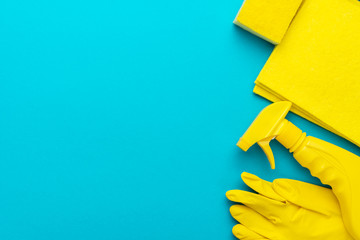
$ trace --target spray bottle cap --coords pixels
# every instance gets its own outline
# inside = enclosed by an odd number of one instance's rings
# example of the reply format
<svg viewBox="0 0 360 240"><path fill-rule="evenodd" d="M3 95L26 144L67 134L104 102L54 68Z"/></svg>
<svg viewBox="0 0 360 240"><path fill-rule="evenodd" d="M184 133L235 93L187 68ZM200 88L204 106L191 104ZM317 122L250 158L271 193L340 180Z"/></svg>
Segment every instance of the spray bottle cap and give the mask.
<svg viewBox="0 0 360 240"><path fill-rule="evenodd" d="M250 147L256 143L258 143L265 153L270 163L272 169L276 168L273 154L269 144L271 140L279 136L284 129L288 129L289 122L285 118L291 107L291 102L284 101L274 103L263 109L245 133L240 139L236 145L246 152ZM285 146L290 148L293 143L294 137L288 138L286 136L292 135L296 135L297 139L299 132L295 130L295 132L293 131L281 137L281 143ZM291 140L291 143L287 142ZM301 129L300 132L301 135Z"/></svg>

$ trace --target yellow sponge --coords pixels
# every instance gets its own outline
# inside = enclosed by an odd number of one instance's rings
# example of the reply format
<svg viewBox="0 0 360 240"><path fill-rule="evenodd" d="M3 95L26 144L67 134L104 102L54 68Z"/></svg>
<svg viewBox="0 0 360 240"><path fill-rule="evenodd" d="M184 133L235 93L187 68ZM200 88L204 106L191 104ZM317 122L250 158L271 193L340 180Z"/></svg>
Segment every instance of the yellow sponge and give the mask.
<svg viewBox="0 0 360 240"><path fill-rule="evenodd" d="M302 0L245 0L243 4L234 21L235 24L270 42L274 44L279 44L284 36L291 22L302 2Z"/></svg>

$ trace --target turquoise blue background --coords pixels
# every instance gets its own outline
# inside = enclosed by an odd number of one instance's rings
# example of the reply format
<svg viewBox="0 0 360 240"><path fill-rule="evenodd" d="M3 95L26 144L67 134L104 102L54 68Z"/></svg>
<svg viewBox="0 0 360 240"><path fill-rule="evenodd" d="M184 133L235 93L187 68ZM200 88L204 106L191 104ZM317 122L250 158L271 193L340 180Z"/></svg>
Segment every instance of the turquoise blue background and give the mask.
<svg viewBox="0 0 360 240"><path fill-rule="evenodd" d="M278 169L271 171L265 156L257 145L245 153L234 145L261 109L270 103L253 94L253 82L272 51L273 46L233 25L232 21L241 5L241 0L207 1L194 0L172 1L61 0L45 1L2 0L0 6L0 240L80 239L125 240L138 239L171 240L196 239L234 239L230 230L235 223L228 212L231 203L225 199L225 191L232 189L246 189L240 178L242 172L247 171L269 180L280 177L293 178L319 184L318 180L311 177L308 171L299 166L289 153L276 142L272 143ZM305 131L358 153L358 149L344 140L290 113L289 119Z"/></svg>

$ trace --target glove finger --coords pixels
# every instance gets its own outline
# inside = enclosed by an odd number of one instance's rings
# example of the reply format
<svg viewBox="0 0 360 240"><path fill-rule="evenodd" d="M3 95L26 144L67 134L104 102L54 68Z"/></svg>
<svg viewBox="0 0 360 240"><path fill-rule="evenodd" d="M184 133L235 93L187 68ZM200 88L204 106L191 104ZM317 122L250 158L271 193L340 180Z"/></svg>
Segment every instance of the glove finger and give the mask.
<svg viewBox="0 0 360 240"><path fill-rule="evenodd" d="M267 219L252 209L246 206L242 205L235 205L231 206L230 211L231 215L238 221L247 228L256 233L262 236L266 239L266 238L273 239L278 239L273 235L276 233L275 229L275 225Z"/></svg>
<svg viewBox="0 0 360 240"><path fill-rule="evenodd" d="M227 198L232 201L241 203L254 210L269 220L273 222L277 222L279 219L277 215L282 212L285 211L284 207L286 203L281 202L262 196L262 195L249 192L241 190L231 190L226 193Z"/></svg>
<svg viewBox="0 0 360 240"><path fill-rule="evenodd" d="M260 235L253 231L241 224L238 224L234 226L232 230L234 236L239 239L244 240L266 240L268 239Z"/></svg>
<svg viewBox="0 0 360 240"><path fill-rule="evenodd" d="M267 181L260 178L255 175L245 172L243 172L241 176L243 180L246 184L248 186L255 191L262 195L277 201L282 201L282 202L286 201L284 198L274 191L273 186L272 188L272 183Z"/></svg>
<svg viewBox="0 0 360 240"><path fill-rule="evenodd" d="M290 179L276 179L273 183L273 189L280 195L286 199L290 202L304 208L320 213L325 215L340 214L340 207L337 199L333 193L331 189L330 189L312 184Z"/></svg>

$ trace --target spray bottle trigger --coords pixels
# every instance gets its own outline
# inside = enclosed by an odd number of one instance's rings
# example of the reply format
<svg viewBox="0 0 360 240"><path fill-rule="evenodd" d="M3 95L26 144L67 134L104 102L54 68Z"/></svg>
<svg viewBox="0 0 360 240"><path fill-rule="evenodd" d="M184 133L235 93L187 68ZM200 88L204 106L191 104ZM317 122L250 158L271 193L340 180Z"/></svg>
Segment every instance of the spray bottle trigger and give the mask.
<svg viewBox="0 0 360 240"><path fill-rule="evenodd" d="M274 156L269 144L273 137L269 137L257 142L258 144L262 149L265 153L267 157L269 162L272 169L275 169L275 163Z"/></svg>

